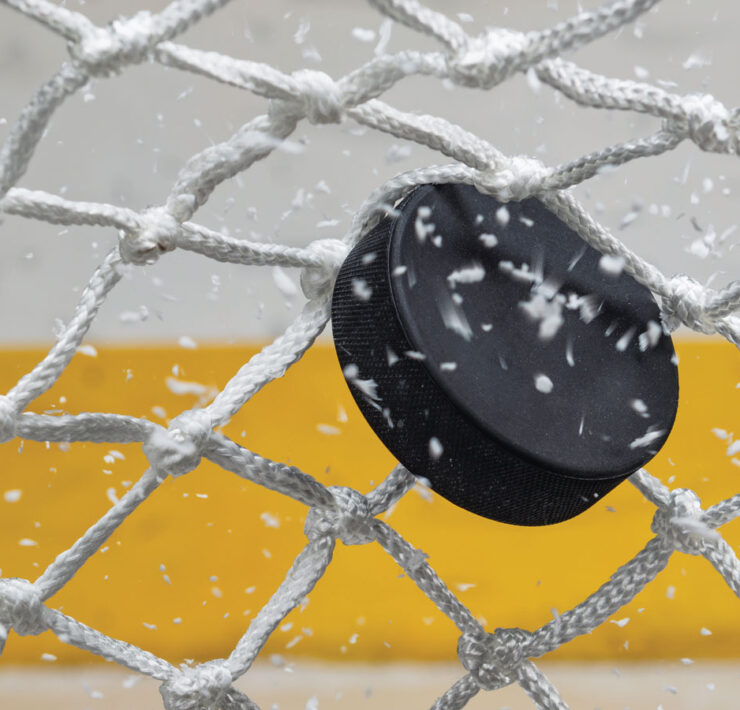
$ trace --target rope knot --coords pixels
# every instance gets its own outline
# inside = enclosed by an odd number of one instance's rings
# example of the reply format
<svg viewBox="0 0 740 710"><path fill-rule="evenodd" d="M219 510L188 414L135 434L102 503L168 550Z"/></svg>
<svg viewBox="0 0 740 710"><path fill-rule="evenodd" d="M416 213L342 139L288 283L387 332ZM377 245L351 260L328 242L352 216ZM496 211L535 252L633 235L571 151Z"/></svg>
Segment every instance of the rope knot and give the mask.
<svg viewBox="0 0 740 710"><path fill-rule="evenodd" d="M16 435L16 430L17 414L15 406L10 398L4 395L0 395L0 444L10 442Z"/></svg>
<svg viewBox="0 0 740 710"><path fill-rule="evenodd" d="M529 45L526 36L522 33L501 28L490 29L484 34L470 38L462 49L448 58L448 68L451 80L466 87L489 89L501 82L513 71L514 59Z"/></svg>
<svg viewBox="0 0 740 710"><path fill-rule="evenodd" d="M330 291L333 287L338 272L348 252L348 247L343 241L334 239L327 239L311 242L306 249L318 258L319 265L306 267L301 271L300 282L305 296L309 299L313 299Z"/></svg>
<svg viewBox="0 0 740 710"><path fill-rule="evenodd" d="M48 627L43 618L44 606L39 592L34 585L27 580L18 578L0 578L0 626L11 627L20 635L37 635L45 631Z"/></svg>
<svg viewBox="0 0 740 710"><path fill-rule="evenodd" d="M192 667L183 666L165 681L160 687L160 693L166 710L220 710L227 707L240 707L228 701L231 694L232 675L221 658Z"/></svg>
<svg viewBox="0 0 740 710"><path fill-rule="evenodd" d="M734 154L738 153L738 130L740 126L740 109L729 110L711 95L691 95L683 97L682 106L686 113L686 117L669 119L666 123L666 127L674 132L684 133L701 149L708 152L727 153Z"/></svg>
<svg viewBox="0 0 740 710"><path fill-rule="evenodd" d="M131 232L122 232L119 241L119 249L122 258L125 262L140 265L152 264L158 259L160 255L176 248L176 240L180 227L180 223L167 207L160 206L148 209L142 216L143 221L138 230Z"/></svg>
<svg viewBox="0 0 740 710"><path fill-rule="evenodd" d="M168 429L156 427L142 447L151 466L161 472L175 477L186 474L196 468L200 463L202 451L206 444L212 431L210 415L205 410L197 409L184 412L170 422Z"/></svg>
<svg viewBox="0 0 740 710"><path fill-rule="evenodd" d="M663 539L678 551L693 555L700 555L705 548L706 542L715 540L719 537L718 533L710 528L704 521L700 500L695 492L689 489L676 489L670 492L670 500L668 504L659 507L654 516L651 526L652 531Z"/></svg>
<svg viewBox="0 0 740 710"><path fill-rule="evenodd" d="M145 60L157 40L155 29L156 18L147 11L142 11L128 18L122 17L113 21L106 27L91 27L86 30L80 41L69 45L70 55L84 65L88 75L106 77L114 74L126 64L139 63Z"/></svg>
<svg viewBox="0 0 740 710"><path fill-rule="evenodd" d="M270 104L270 112L273 118L288 115L292 120L305 116L311 124L319 124L340 123L343 117L344 107L344 97L340 85L327 74L321 71L309 69L302 69L292 73L291 81L295 95L290 98L273 100Z"/></svg>
<svg viewBox="0 0 740 710"><path fill-rule="evenodd" d="M332 493L334 500L334 506L315 506L310 509L307 516L305 526L305 533L309 540L314 540L322 536L331 535L338 538L346 545L357 545L372 542L375 538L372 527L372 517L369 505L364 495L351 488L339 486L333 486L328 489Z"/></svg>
<svg viewBox="0 0 740 710"><path fill-rule="evenodd" d="M471 673L480 687L486 690L492 690L511 683L521 663L528 657L532 642L532 633L519 628L497 628L493 634L487 633L483 635L467 633L461 636L458 643L458 656L464 668Z"/></svg>
<svg viewBox="0 0 740 710"><path fill-rule="evenodd" d="M482 193L492 195L503 202L514 201L520 201L535 194L541 190L543 182L551 173L551 169L547 167L538 160L525 156L513 156L507 158L494 167L485 170L479 171L475 180L475 186Z"/></svg>
<svg viewBox="0 0 740 710"><path fill-rule="evenodd" d="M670 295L662 297L662 315L667 328L671 331L675 330L681 323L691 328L707 334L716 333L716 324L713 318L708 315L705 308L709 300L709 290L704 287L696 280L686 275L676 275L669 280L668 286L671 291Z"/></svg>

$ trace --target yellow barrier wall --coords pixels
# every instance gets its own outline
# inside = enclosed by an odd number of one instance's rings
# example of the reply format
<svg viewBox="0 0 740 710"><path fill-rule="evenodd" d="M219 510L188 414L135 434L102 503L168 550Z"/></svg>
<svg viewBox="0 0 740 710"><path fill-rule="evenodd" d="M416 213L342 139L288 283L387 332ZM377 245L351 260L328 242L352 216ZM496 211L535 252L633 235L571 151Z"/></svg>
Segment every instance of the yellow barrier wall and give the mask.
<svg viewBox="0 0 740 710"><path fill-rule="evenodd" d="M173 661L226 656L258 609L267 601L305 542L302 530L306 509L302 505L207 464L181 479L166 481L49 604L104 632L140 646ZM536 627L551 619L551 609L565 611L585 598L646 543L654 509L630 484L624 484L582 516L554 527L528 529L506 526L471 515L434 496L432 503L411 491L388 518L403 536L428 554L432 565L490 630L498 626ZM360 659L447 659L453 657L458 632L377 545L347 548L339 542L334 560L303 610L295 610L270 640L266 652ZM0 574L34 579L57 554L69 547L147 467L140 445L75 444L70 447L15 441L0 447ZM326 484L350 485L365 491L382 479L395 463L364 422L346 388L330 345L314 347L286 376L260 392L224 431L258 454L297 465ZM740 655L740 602L705 560L675 553L667 569L615 618L628 624L609 623L552 654L560 658L669 658ZM105 411L150 417L159 422L197 404L197 396L173 394L165 384L175 365L178 379L220 387L257 348L253 345L197 348L141 347L101 348L96 358L79 354L51 392L33 405L34 411ZM681 400L677 424L665 448L649 468L654 475L697 490L706 506L740 491L740 467L726 454L727 443L711 432L714 427L740 434L740 360L734 347L704 339L679 343ZM43 652L55 655L59 662L89 661L91 656L58 642L49 631L37 638L11 637L2 662L38 662ZM0 351L0 391L5 392L44 355L41 350ZM740 521L724 527L723 536L736 547L740 542ZM5 501L4 492L22 490L20 500Z"/></svg>

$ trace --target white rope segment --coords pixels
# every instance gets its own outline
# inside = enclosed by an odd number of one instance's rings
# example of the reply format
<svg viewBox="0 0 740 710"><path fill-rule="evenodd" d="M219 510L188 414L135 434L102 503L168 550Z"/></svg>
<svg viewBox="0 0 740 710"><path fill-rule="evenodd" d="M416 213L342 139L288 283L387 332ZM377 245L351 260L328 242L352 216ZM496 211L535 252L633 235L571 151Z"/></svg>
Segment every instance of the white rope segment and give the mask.
<svg viewBox="0 0 740 710"><path fill-rule="evenodd" d="M379 543L428 597L461 631L457 652L466 673L432 705L438 710L461 709L476 693L517 682L539 708L562 710L568 706L532 661L605 622L659 574L674 551L705 557L740 597L740 561L717 529L740 515L740 494L703 510L694 491L668 488L642 470L630 480L657 507L652 526L655 538L583 602L535 631L499 628L488 633L427 563L425 554L376 517L396 503L411 487L415 479L399 465L375 490L364 495L347 487L328 487L294 467L264 459L213 430L227 423L258 390L284 373L309 348L328 322L332 284L347 250L408 191L424 183L465 182L504 201L536 196L601 253L621 258L627 271L661 298L664 326L671 330L681 324L703 333L718 333L740 347L740 279L714 290L684 275L666 276L596 222L566 189L610 167L671 150L687 139L704 151L738 156L740 112L709 95L678 95L645 83L601 76L560 58L647 12L658 0L614 0L543 31L524 33L498 28L470 37L457 22L412 0L369 0L380 12L439 43L441 51L386 53L338 79L308 68L288 74L268 65L177 45L173 40L193 24L225 5L228 0L175 0L157 15L145 11L98 28L81 14L45 0L0 0L68 41L70 59L32 96L0 149L0 212L57 224L115 228L120 240L92 276L72 317L45 358L0 399L0 443L19 437L40 441L141 443L151 466L137 483L34 581L0 578L0 653L8 634L35 635L50 630L64 641L162 681L161 694L166 710L253 710L258 706L231 685L251 667L271 633L314 587L330 563L337 538L347 545ZM258 613L228 658L177 668L148 652L98 632L49 607L47 603L168 476L186 475L203 457L253 483L280 492L307 506L305 547L266 606ZM109 413L83 413L55 417L26 411L35 399L53 386L71 360L124 267L150 264L174 249L183 249L218 261L299 268L306 306L286 332L242 366L208 407L181 413L166 429L148 420ZM56 109L92 78L107 78L145 60L187 71L251 92L268 100L265 114L250 119L224 142L206 147L185 163L163 204L142 210L76 200L18 186ZM315 240L299 248L234 239L191 221L218 185L270 155L305 119L316 125L348 120L436 150L456 162L417 168L387 181L359 208L344 240ZM407 113L387 105L378 97L408 76L423 75L486 91L518 72L530 71L561 94L586 107L644 113L662 120L654 134L602 148L558 166L546 166L528 156L507 156L483 139L439 117Z"/></svg>

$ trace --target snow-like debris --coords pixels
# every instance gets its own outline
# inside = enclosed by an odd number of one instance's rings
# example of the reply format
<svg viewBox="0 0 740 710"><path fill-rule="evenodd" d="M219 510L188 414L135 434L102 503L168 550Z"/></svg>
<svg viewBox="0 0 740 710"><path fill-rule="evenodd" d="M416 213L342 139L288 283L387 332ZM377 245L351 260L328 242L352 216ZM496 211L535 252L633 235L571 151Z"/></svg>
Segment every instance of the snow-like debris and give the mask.
<svg viewBox="0 0 740 710"><path fill-rule="evenodd" d="M580 260L583 257L587 250L585 245L577 254L575 254L569 263L568 267L568 271L572 271Z"/></svg>
<svg viewBox="0 0 740 710"><path fill-rule="evenodd" d="M412 147L409 145L392 144L386 152L385 159L388 164L392 164L400 162L410 157L412 153Z"/></svg>
<svg viewBox="0 0 740 710"><path fill-rule="evenodd" d="M98 353L97 349L93 346L89 344L82 344L77 348L77 352L90 357L97 357Z"/></svg>
<svg viewBox="0 0 740 710"><path fill-rule="evenodd" d="M691 254L701 259L705 259L710 253L710 249L705 240L700 238L692 241L690 245L686 251Z"/></svg>
<svg viewBox="0 0 740 710"><path fill-rule="evenodd" d="M440 370L443 372L449 372L457 370L457 362L441 362L440 365Z"/></svg>
<svg viewBox="0 0 740 710"><path fill-rule="evenodd" d="M320 423L316 427L319 432L326 435L338 435L342 432L340 429L332 425Z"/></svg>
<svg viewBox="0 0 740 710"><path fill-rule="evenodd" d="M483 244L487 248L491 248L495 247L498 243L498 238L494 234L490 233L483 233L479 235L479 239Z"/></svg>
<svg viewBox="0 0 740 710"><path fill-rule="evenodd" d="M218 393L218 388L193 381L186 381L171 377L167 377L165 383L168 389L174 394L179 396L190 395L194 395L198 397L198 405L202 406L214 398Z"/></svg>
<svg viewBox="0 0 740 710"><path fill-rule="evenodd" d="M615 345L616 349L620 352L624 352L627 348L635 335L636 329L635 327L631 327L622 335Z"/></svg>
<svg viewBox="0 0 740 710"><path fill-rule="evenodd" d="M428 223L427 221L431 216L432 211L430 207L426 206L422 206L417 209L417 213L414 224L415 231L417 238L420 242L424 242L428 236L434 233L435 227L434 223Z"/></svg>
<svg viewBox="0 0 740 710"><path fill-rule="evenodd" d="M573 349L573 341L569 336L566 341L566 351L565 355L567 364L571 367L575 367L575 363Z"/></svg>
<svg viewBox="0 0 740 710"><path fill-rule="evenodd" d="M122 323L130 323L143 322L147 320L149 316L149 310L146 306L142 305L135 311L124 311L119 314L119 321Z"/></svg>
<svg viewBox="0 0 740 710"><path fill-rule="evenodd" d="M658 343L662 334L663 330L660 324L652 320L648 321L647 330L639 335L638 340L639 347L641 351L645 351L649 348L655 347Z"/></svg>
<svg viewBox="0 0 740 710"><path fill-rule="evenodd" d="M426 356L421 352L413 350L409 350L404 352L405 357L413 360L422 361L426 359Z"/></svg>
<svg viewBox="0 0 740 710"><path fill-rule="evenodd" d="M276 529L280 527L280 522L279 518L275 515L265 511L260 514L260 518L266 527Z"/></svg>
<svg viewBox="0 0 740 710"><path fill-rule="evenodd" d="M604 273L610 276L619 276L622 272L625 265L624 257L605 254L600 258L598 266L600 270Z"/></svg>
<svg viewBox="0 0 740 710"><path fill-rule="evenodd" d="M711 58L704 53L697 51L689 55L689 56L682 64L682 68L686 70L711 66L712 62Z"/></svg>
<svg viewBox="0 0 740 710"><path fill-rule="evenodd" d="M432 437L429 441L429 456L434 460L439 459L442 455L444 450L442 445L440 441L437 437Z"/></svg>
<svg viewBox="0 0 740 710"><path fill-rule="evenodd" d="M339 225L340 221L336 218L327 219L321 220L315 224L317 228L330 228Z"/></svg>
<svg viewBox="0 0 740 710"><path fill-rule="evenodd" d="M358 300L367 301L371 298L373 290L368 284L366 280L358 278L352 278L352 286L353 294Z"/></svg>
<svg viewBox="0 0 740 710"><path fill-rule="evenodd" d="M528 264L524 263L520 268L516 268L512 262L507 260L498 262L498 267L500 271L510 276L518 281L526 283L537 283L537 276L530 268Z"/></svg>
<svg viewBox="0 0 740 710"><path fill-rule="evenodd" d="M548 340L553 338L563 324L564 320L562 313L564 297L548 300L539 289L533 289L529 301L525 301L519 302L519 305L532 320L539 321L538 337L543 340Z"/></svg>
<svg viewBox="0 0 740 710"><path fill-rule="evenodd" d="M504 205L500 206L495 213L496 220L500 226L505 227L509 223L510 219L510 214L508 208Z"/></svg>
<svg viewBox="0 0 740 710"><path fill-rule="evenodd" d="M468 320L462 308L458 306L451 300L441 300L439 304L439 311L444 325L467 341L472 340L473 332Z"/></svg>
<svg viewBox="0 0 740 710"><path fill-rule="evenodd" d="M352 36L359 41L366 43L370 43L374 41L376 37L376 32L372 29L357 27L352 28Z"/></svg>
<svg viewBox="0 0 740 710"><path fill-rule="evenodd" d="M634 449L648 446L657 440L661 438L665 431L661 429L656 429L650 428L643 436L639 437L630 443L630 449Z"/></svg>
<svg viewBox="0 0 740 710"><path fill-rule="evenodd" d="M535 376L535 388L539 391L546 394L550 393L553 389L553 382L547 375L543 374L539 374Z"/></svg>
<svg viewBox="0 0 740 710"><path fill-rule="evenodd" d="M648 408L645 402L642 399L636 398L630 401L631 408L641 416L646 418L649 417L649 413Z"/></svg>
<svg viewBox="0 0 740 710"><path fill-rule="evenodd" d="M294 40L296 44L300 45L304 43L311 28L310 21L304 17L300 19L298 28L294 34Z"/></svg>
<svg viewBox="0 0 740 710"><path fill-rule="evenodd" d="M447 276L447 281L450 288L455 288L457 284L468 284L482 281L486 274L484 267L478 263L474 263L469 266L455 270Z"/></svg>
<svg viewBox="0 0 740 710"><path fill-rule="evenodd" d="M359 376L359 367L353 363L348 365L344 368L343 373L346 379L369 399L376 401L380 400L377 391L378 386L374 379L361 379Z"/></svg>
<svg viewBox="0 0 740 710"><path fill-rule="evenodd" d="M388 366L392 366L399 361L400 358L398 356L389 346L386 346L386 354Z"/></svg>
<svg viewBox="0 0 740 710"><path fill-rule="evenodd" d="M178 344L182 347L186 349L196 349L197 345L196 341L190 336L185 335L178 338Z"/></svg>
<svg viewBox="0 0 740 710"><path fill-rule="evenodd" d="M19 501L22 496L22 489L10 489L5 492L3 496L4 500L8 503L14 503Z"/></svg>

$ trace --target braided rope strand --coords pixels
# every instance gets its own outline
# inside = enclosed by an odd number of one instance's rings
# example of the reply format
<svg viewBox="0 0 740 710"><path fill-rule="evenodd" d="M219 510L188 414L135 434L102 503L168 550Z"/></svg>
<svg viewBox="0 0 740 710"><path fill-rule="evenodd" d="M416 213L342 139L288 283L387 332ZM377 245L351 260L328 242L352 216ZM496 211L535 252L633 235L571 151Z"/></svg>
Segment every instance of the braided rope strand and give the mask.
<svg viewBox="0 0 740 710"><path fill-rule="evenodd" d="M72 317L42 361L0 398L0 444L18 438L40 441L140 443L151 465L137 483L34 581L0 577L0 655L9 632L31 636L50 629L60 640L160 680L165 710L255 710L256 704L232 685L251 667L273 631L316 585L330 564L337 540L346 545L379 544L459 630L458 657L467 672L433 704L433 710L461 710L476 694L516 682L541 710L566 710L567 704L532 661L602 624L658 576L674 552L703 556L740 598L740 561L717 529L740 516L740 494L703 509L694 491L668 488L644 470L630 477L635 488L657 508L651 525L655 537L586 600L535 631L500 628L488 633L429 564L424 553L377 516L392 508L414 485L414 477L400 465L367 495L346 487L327 487L300 469L264 458L214 431L228 422L255 394L298 361L329 322L332 285L348 249L417 184L463 181L506 202L535 195L601 253L622 259L626 270L661 299L664 325L670 329L683 325L702 333L718 333L740 348L740 279L713 290L686 276L667 276L595 221L567 190L610 168L672 150L686 140L699 150L731 156L740 155L740 112L709 95L679 94L642 82L602 76L560 57L628 24L655 6L658 0L614 0L542 31L524 33L501 28L470 36L457 21L414 0L368 0L384 16L430 38L439 49L382 54L338 79L310 68L287 73L263 63L192 48L174 42L185 30L227 4L229 0L176 0L158 13L143 12L99 28L84 15L46 0L0 0L4 4L68 41L69 59L32 95L0 148L0 213L57 224L117 229L120 241L93 274ZM91 556L168 477L187 475L204 458L256 485L290 497L308 508L305 531L308 541L268 603L259 612L227 658L177 668L145 650L106 636L44 603L68 583ZM286 331L236 372L209 406L180 413L166 429L146 419L92 412L54 416L26 411L33 401L53 386L66 369L123 270L151 264L178 248L218 261L251 266L278 265L300 269L306 306ZM56 110L92 79L105 79L147 60L253 93L267 102L263 113L246 121L226 140L207 146L185 161L163 203L142 209L72 199L19 186ZM349 121L430 148L455 162L414 168L382 184L354 214L351 228L342 240L314 240L300 247L238 240L192 221L219 185L266 158L293 134L303 119L319 127ZM403 112L379 97L410 77L425 76L476 89L490 89L517 73L528 71L575 103L592 108L636 112L659 120L652 134L595 150L550 167L528 156L508 156L491 143L440 117Z"/></svg>

